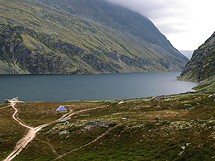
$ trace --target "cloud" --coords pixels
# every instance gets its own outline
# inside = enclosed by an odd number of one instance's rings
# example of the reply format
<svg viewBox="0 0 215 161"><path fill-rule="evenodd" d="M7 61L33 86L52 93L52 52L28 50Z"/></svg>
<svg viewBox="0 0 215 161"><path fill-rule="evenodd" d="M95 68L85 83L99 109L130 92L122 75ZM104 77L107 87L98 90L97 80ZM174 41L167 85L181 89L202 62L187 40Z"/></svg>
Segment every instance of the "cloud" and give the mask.
<svg viewBox="0 0 215 161"><path fill-rule="evenodd" d="M199 1L193 0L106 0L114 4L120 5L124 7L128 8L141 14L149 18L158 28L162 33L164 33L171 42L177 48L181 50L192 50L196 49L200 45L214 32L215 28L215 23L214 18L215 12L214 8L215 4L215 0L197 0Z"/></svg>
<svg viewBox="0 0 215 161"><path fill-rule="evenodd" d="M182 16L183 17L187 16L183 13L185 13L186 9L185 5L178 0L131 0L106 0L114 4L120 5L124 7L128 8L134 11L138 12L152 20L159 29L168 32L173 33L171 32L179 31L178 27L174 27L180 23L183 24L182 20ZM176 22L174 17L181 17L181 21L179 18Z"/></svg>

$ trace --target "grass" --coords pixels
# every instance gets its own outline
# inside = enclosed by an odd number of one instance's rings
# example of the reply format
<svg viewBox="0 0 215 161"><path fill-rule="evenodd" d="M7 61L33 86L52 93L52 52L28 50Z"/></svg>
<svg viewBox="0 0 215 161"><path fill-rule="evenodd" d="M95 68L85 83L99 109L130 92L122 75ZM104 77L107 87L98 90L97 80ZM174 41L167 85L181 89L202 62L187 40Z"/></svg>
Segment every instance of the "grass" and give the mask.
<svg viewBox="0 0 215 161"><path fill-rule="evenodd" d="M5 104L1 104L3 105L0 105L0 143L0 159L2 159L6 157L13 149L20 138L25 134L26 130L23 128L12 119L12 115L14 111L13 111L12 107L6 107L9 105Z"/></svg>
<svg viewBox="0 0 215 161"><path fill-rule="evenodd" d="M112 24L106 25L102 23L96 22L91 19L87 19L77 14L72 14L67 12L63 9L57 9L53 7L49 7L29 1L21 0L18 1L14 0L6 0L8 1L0 0L0 6L1 10L0 21L4 24L10 24L11 27L22 26L24 29L16 31L21 38L21 43L31 51L35 53L39 53L46 58L49 58L49 54L54 53L62 59L66 57L70 64L66 67L73 66L75 67L68 68L67 71L60 71L63 73L73 73L76 71L79 73L99 73L103 72L93 68L93 65L82 60L83 55L92 54L105 64L106 63L112 66L113 70L104 72L129 72L133 71L137 72L144 71L168 71L170 70L160 63L163 60L168 60L173 71L179 71L186 61L185 59L176 54L171 53L162 46L150 43L144 40L145 37L137 37L130 31L126 32L122 29L113 27ZM134 62L120 63L116 60L113 59L108 56L108 52L117 52L119 54L126 56L131 60L138 62L139 66ZM75 48L73 52L70 51L74 48L67 45L69 44L78 47L84 50L84 54L76 53ZM32 73L28 66L25 65L24 69ZM0 33L5 34L4 30L0 28ZM20 41L18 39L13 40L10 36L11 41ZM16 64L23 64L23 62L16 62ZM53 42L58 44L58 46L52 44ZM169 44L166 48L172 48ZM141 64L141 61L145 61L146 63ZM67 46L62 47L66 42ZM31 59L36 59L36 57L32 57ZM101 21L105 21L105 19L101 19ZM139 20L135 22L139 24ZM114 19L117 17L111 17ZM26 59L25 62L29 62ZM48 71L49 74L52 71ZM25 57L20 59L25 59Z"/></svg>
<svg viewBox="0 0 215 161"><path fill-rule="evenodd" d="M215 81L210 81L205 83L204 83L194 88L194 89L202 92L206 92L213 93L215 88Z"/></svg>
<svg viewBox="0 0 215 161"><path fill-rule="evenodd" d="M68 111L72 110L76 111L94 107L96 105L100 106L100 103L97 104L93 103L67 103L64 102L60 103L39 102L35 103L27 103L21 104L23 103L18 104L17 108L20 112L19 113L19 118L25 122L27 124L31 126L40 126L38 125L49 123L56 120L66 113L56 112L57 107L61 105L64 105L67 109Z"/></svg>
<svg viewBox="0 0 215 161"><path fill-rule="evenodd" d="M37 126L45 123L49 123L61 117L64 113L59 113L55 112L56 107L60 105L64 105L69 109L73 109L77 114L66 120L59 122L54 122L40 131L35 139L14 159L15 161L28 160L53 160L59 156L68 152L70 153L62 158L65 160L72 160L76 161L83 160L93 160L97 161L104 160L110 161L111 160L117 161L126 160L136 161L147 160L157 160L161 161L172 160L176 161L187 160L206 160L210 161L214 159L214 154L215 146L214 142L215 136L214 130L215 124L215 102L213 98L209 98L210 93L198 92L160 97L154 97L139 99L124 100L124 103L118 104L119 101L63 102L65 103L50 103L42 102L18 104L17 107L19 111L19 118L29 125L33 126ZM0 105L2 109L0 114L4 116L1 121L8 123L6 124L1 123L1 130L5 135L1 145L8 144L0 152L1 160L5 157L13 147L15 143L23 134L24 128L22 133L17 125L11 126L15 123L11 119L12 109L3 107L6 105ZM113 124L109 127L103 127L97 126L87 127L83 124L91 120L103 120L112 121ZM91 141L104 134L101 138L94 142ZM10 128L4 131L6 125ZM19 132L14 136L14 131ZM102 107L98 109L92 109L96 107ZM89 111L80 111L90 109ZM7 140L10 140L10 145ZM11 136L9 130L11 129Z"/></svg>

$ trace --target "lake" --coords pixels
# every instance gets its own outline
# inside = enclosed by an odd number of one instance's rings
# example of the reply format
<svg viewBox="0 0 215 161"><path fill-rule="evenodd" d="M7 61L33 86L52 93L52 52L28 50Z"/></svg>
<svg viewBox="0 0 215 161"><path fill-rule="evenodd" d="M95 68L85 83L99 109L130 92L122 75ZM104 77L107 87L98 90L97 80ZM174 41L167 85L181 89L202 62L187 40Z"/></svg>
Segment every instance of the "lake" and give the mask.
<svg viewBox="0 0 215 161"><path fill-rule="evenodd" d="M151 73L137 73L115 74L86 75L0 75L0 102L4 101L5 99L9 99L14 97L18 97L24 101L48 101L57 102L73 100L80 100L103 99L114 99L133 98L137 98L149 96L156 96L161 95L174 94L186 92L191 90L191 88L197 85L196 83L180 81L176 81L176 77L181 73L177 72L155 72Z"/></svg>

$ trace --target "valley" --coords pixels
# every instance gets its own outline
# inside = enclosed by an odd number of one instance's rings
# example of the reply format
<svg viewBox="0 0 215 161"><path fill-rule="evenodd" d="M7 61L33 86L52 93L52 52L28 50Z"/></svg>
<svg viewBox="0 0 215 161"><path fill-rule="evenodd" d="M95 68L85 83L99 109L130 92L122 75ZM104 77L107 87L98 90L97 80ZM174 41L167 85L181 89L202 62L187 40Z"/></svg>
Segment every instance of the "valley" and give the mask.
<svg viewBox="0 0 215 161"><path fill-rule="evenodd" d="M34 139L13 159L15 160L143 160L194 160L201 158L201 160L212 160L215 158L214 153L214 141L215 137L214 132L215 123L214 119L215 115L215 97L214 93L208 92L193 92L183 94L135 99L125 100L74 102L48 103L48 102L21 103L13 104L18 111L19 120L31 127L35 127L46 124L36 135ZM7 104L0 105L1 123L1 139L0 158L3 159L10 154L18 141L25 135L27 131L12 119L13 107ZM64 105L68 111L66 113L62 112L56 112L56 108L60 105ZM17 135L9 135L10 131Z"/></svg>
<svg viewBox="0 0 215 161"><path fill-rule="evenodd" d="M0 100L4 100L9 97L17 97L13 99L8 99L0 104L0 160L7 161L91 161L200 161L215 161L215 32L194 52L190 60L180 53L149 19L138 9L124 5L103 0L0 0ZM188 49L184 39L188 38L189 25L176 20L185 15L173 12L175 6L182 11L186 11L186 20L189 20L188 9L198 8L198 3L190 4L184 1L183 5L166 2L161 4L156 1L156 5L151 2L146 2L142 9L147 15L160 13L157 20L161 22L159 26L170 35L185 32L184 26L188 27L184 38L180 37L176 40ZM210 22L201 20L198 26L193 20L192 25L199 29L198 34L202 35L199 26L203 28L203 22ZM19 101L17 95L26 100L25 102ZM189 55L191 50L180 50ZM202 11L204 4L200 4ZM175 18L171 23L171 18Z"/></svg>

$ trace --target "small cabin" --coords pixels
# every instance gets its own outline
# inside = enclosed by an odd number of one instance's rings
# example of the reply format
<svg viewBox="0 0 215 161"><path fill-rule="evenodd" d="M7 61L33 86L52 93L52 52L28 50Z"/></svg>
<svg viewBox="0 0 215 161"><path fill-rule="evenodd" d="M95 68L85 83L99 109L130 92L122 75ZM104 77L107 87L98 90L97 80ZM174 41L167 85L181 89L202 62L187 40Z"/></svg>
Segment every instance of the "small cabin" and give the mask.
<svg viewBox="0 0 215 161"><path fill-rule="evenodd" d="M67 109L63 106L62 105L60 106L56 109L56 112L67 112Z"/></svg>

